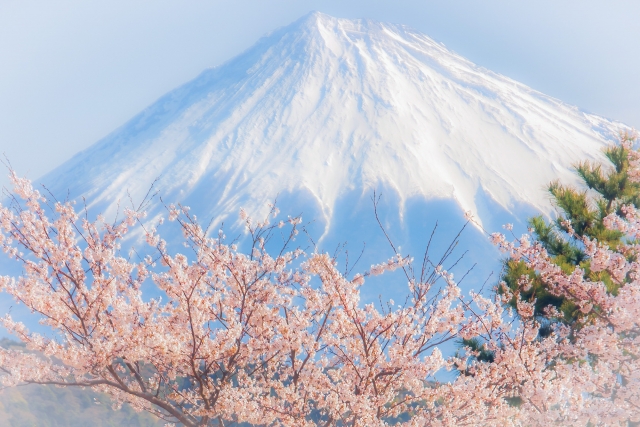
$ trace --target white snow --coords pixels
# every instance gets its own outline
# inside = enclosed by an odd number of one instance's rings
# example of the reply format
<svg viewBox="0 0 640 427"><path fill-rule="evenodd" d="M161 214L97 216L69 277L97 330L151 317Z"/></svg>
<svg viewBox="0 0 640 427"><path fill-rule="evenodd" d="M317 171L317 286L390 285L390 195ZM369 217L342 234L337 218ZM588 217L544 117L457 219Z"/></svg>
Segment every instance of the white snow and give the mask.
<svg viewBox="0 0 640 427"><path fill-rule="evenodd" d="M463 211L470 211L481 218L487 231L497 231L503 222L514 222L522 229L527 216L537 211L549 214L552 209L545 188L549 181L578 182L571 165L581 160L601 158L600 148L614 139L622 125L587 113L471 63L422 34L402 26L366 21L351 21L314 13L259 40L257 44L231 61L206 71L190 82L166 95L119 129L40 179L58 199L85 197L92 215L102 211L109 220L131 200L140 204L157 176L156 188L166 203L179 202L190 206L205 225L212 218L213 231L225 219L225 232L233 240L240 206L253 215L262 213L278 194L283 215L304 213L305 220L316 220L309 233L325 252L348 243L352 264L366 243L366 251L354 271L361 271L393 254L377 226L370 199L374 189L384 193L380 218L396 244L401 244L404 252L420 259L436 220L440 225L429 250L437 260L464 223ZM466 258L455 267L456 278L475 267L464 281L464 287L489 290L497 279L501 256L480 229L466 228L453 261L469 248ZM406 281L386 277L377 282L369 278L362 301L377 302L380 296L400 300L406 297ZM171 245L181 241L178 227L159 230ZM40 330L27 312L19 307L12 312L32 329ZM151 218L167 213L157 198L147 207ZM15 264L0 260L1 271L21 271ZM16 304L0 295L0 312ZM160 291L148 288L146 296L158 296ZM307 250L303 233L296 243ZM343 250L341 262L347 264Z"/></svg>
<svg viewBox="0 0 640 427"><path fill-rule="evenodd" d="M117 202L141 201L154 178L164 200L184 203L220 221L230 214L234 221L240 206L252 213L261 212L277 194L311 193L319 206L327 228L331 223L338 199L350 193L368 197L374 188L393 188L397 193L401 209L409 198L454 199L464 211L470 211L484 221L489 213L479 211L478 198L487 196L508 212L518 205L528 205L547 214L552 208L543 187L550 181L577 182L571 166L580 160L601 158L600 149L614 139L622 125L581 111L510 79L477 66L424 35L403 26L360 20L338 19L315 12L260 39L257 44L229 62L209 70L165 96L109 136L79 154L42 179L56 194L84 195L93 207L113 214ZM151 213L160 211L157 203L150 207Z"/></svg>

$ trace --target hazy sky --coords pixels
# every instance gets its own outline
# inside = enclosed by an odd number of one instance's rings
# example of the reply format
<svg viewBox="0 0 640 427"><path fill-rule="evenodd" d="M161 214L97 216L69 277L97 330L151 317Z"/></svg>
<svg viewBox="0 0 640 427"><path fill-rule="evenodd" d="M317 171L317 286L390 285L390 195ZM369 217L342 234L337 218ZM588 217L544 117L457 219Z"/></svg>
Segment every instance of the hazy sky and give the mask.
<svg viewBox="0 0 640 427"><path fill-rule="evenodd" d="M476 63L520 81L538 90L584 109L640 128L640 0L606 0L458 0L438 1L416 0L363 1L245 0L226 1L208 0L117 0L103 1L71 0L0 0L0 151L5 153L19 173L35 179L115 129L166 92L195 77L205 68L217 65L241 52L266 32L287 24L314 9L337 17L364 18L406 24L423 32Z"/></svg>

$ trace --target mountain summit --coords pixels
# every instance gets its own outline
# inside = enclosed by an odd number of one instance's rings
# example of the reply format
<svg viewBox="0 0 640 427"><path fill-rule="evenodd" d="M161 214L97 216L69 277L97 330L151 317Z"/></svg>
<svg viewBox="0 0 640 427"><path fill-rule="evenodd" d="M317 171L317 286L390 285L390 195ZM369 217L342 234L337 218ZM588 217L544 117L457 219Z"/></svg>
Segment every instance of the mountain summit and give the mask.
<svg viewBox="0 0 640 427"><path fill-rule="evenodd" d="M371 195L373 189L386 188L396 195L401 213L408 199L454 200L462 211L470 211L485 222L492 215L490 205L509 212L523 205L549 214L551 207L543 188L552 179L575 183L571 165L580 160L600 158L600 148L615 137L620 124L581 111L508 78L479 67L426 36L403 26L363 20L338 19L315 12L260 39L254 46L221 66L209 69L190 82L164 96L116 131L63 164L41 180L56 194L84 195L91 208L111 212L119 201L142 200L153 180L164 200L181 202L219 222L242 207L255 214L279 194L290 204L281 210L297 214L299 202L311 203L327 230L332 222L341 203L354 203ZM161 211L159 205L150 205L151 214Z"/></svg>

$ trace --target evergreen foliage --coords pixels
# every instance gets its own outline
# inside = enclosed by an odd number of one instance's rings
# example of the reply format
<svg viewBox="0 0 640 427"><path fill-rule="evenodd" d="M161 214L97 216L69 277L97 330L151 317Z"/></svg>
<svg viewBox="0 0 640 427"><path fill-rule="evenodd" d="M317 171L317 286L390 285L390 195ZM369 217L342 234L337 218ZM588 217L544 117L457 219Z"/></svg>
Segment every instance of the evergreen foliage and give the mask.
<svg viewBox="0 0 640 427"><path fill-rule="evenodd" d="M548 221L541 216L532 217L529 221L530 229L558 266L567 274L571 274L577 266L583 269L585 279L604 282L610 294L616 295L618 290L624 283L616 283L606 271L594 272L590 270L590 261L585 254L582 238L594 239L612 249L617 249L621 244L626 243L624 233L606 228L603 220L612 213L625 217L620 208L625 205L640 206L640 183L630 181L630 164L629 157L633 136L624 134L621 138L622 144L608 147L603 151L610 164L604 165L585 161L576 165L576 171L586 187L582 189L564 185L558 181L550 182L548 190L559 213L555 221ZM505 266L502 282L524 301L535 302L535 316L544 322L548 322L544 313L545 307L553 306L561 313L561 317L553 320L573 324L579 323L583 316L575 305L566 299L552 294L537 274L522 261L507 259ZM515 308L516 297L508 303ZM546 330L542 327L541 334Z"/></svg>

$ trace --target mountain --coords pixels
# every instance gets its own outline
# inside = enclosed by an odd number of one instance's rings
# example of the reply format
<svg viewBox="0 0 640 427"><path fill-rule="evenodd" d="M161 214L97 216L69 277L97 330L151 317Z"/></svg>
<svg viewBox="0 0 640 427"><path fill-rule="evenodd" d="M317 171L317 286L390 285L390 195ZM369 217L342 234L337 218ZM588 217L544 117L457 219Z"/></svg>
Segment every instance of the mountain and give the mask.
<svg viewBox="0 0 640 427"><path fill-rule="evenodd" d="M125 404L118 410L112 410L113 403L107 395L90 390L72 387L66 388L31 384L26 386L5 388L0 389L0 426L5 427L159 427L166 425L148 413L135 411L130 405ZM25 345L20 343L2 338L0 342L0 347L24 350Z"/></svg>
<svg viewBox="0 0 640 427"><path fill-rule="evenodd" d="M264 212L266 204L279 194L310 205L326 230L330 230L341 203L368 198L374 188L385 188L396 197L401 212L409 199L454 200L462 211L470 211L484 223L492 218L492 209L514 212L522 206L549 214L552 209L542 188L553 179L576 183L571 165L580 160L600 158L600 148L617 135L620 124L585 112L547 96L513 80L479 67L424 35L403 26L363 20L339 19L315 12L262 38L251 48L223 65L207 70L192 81L166 95L104 139L80 153L42 179L55 194L85 195L90 206L111 213L117 201L142 200L153 180L164 200L182 202L219 222L242 207L251 212ZM153 215L161 210L157 203L149 208Z"/></svg>
<svg viewBox="0 0 640 427"><path fill-rule="evenodd" d="M539 212L554 214L544 188L549 181L578 182L571 165L583 160L603 160L600 149L615 139L623 125L583 111L474 64L426 36L407 27L364 20L349 20L313 13L260 39L253 47L226 63L205 71L195 79L164 96L127 123L39 180L59 199L84 197L91 214L103 212L109 220L125 205L141 203L151 186L160 194L146 206L151 219L166 214L163 203L178 202L192 207L203 223L224 223L232 239L239 232L237 214L241 206L252 215L262 216L277 197L281 212L313 220L309 233L322 250L337 251L346 263L345 241L353 261L366 246L358 271L393 254L373 215L372 193L382 194L379 217L389 235L402 246L402 252L419 257L437 221L439 229L431 247L441 253L465 223L464 213L469 211L488 232L509 221L522 226L528 215ZM54 425L79 425L97 417L107 425L152 425L151 421L128 410L115 414L94 405L102 395L33 387L0 395L0 414L16 425L30 425L46 417ZM469 287L495 283L500 258L480 227L468 227L450 264L467 249L471 251L456 269L460 274L478 264L466 282ZM369 279L363 299L376 300L379 294L394 297L406 287L406 280ZM39 330L33 316L1 295L0 314L10 311L32 329ZM52 414L50 406L62 400L70 402L73 412ZM2 261L3 274L10 270ZM300 239L302 246L314 244Z"/></svg>

